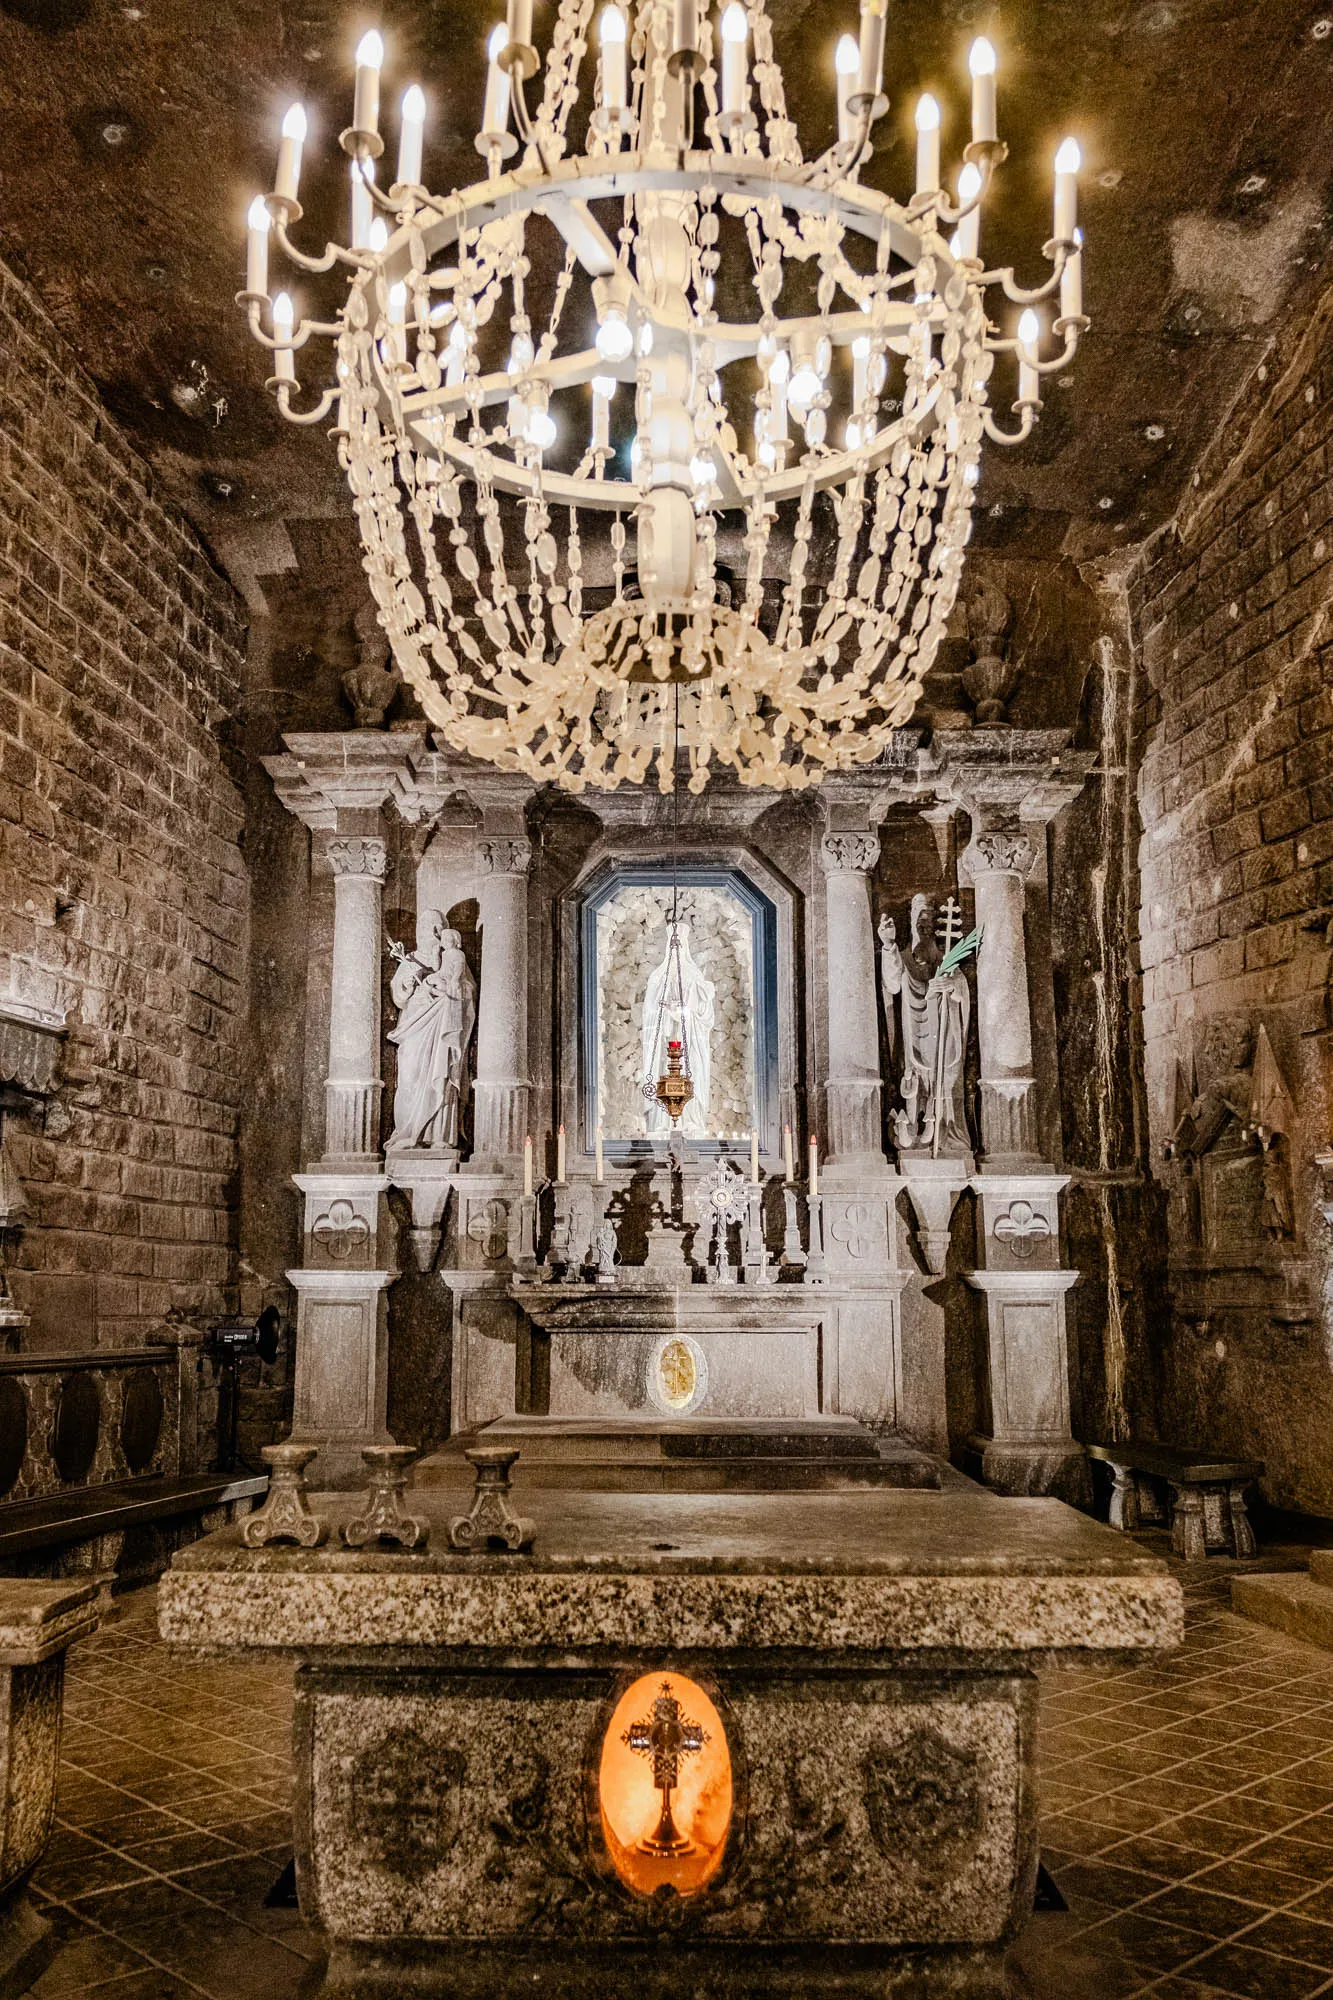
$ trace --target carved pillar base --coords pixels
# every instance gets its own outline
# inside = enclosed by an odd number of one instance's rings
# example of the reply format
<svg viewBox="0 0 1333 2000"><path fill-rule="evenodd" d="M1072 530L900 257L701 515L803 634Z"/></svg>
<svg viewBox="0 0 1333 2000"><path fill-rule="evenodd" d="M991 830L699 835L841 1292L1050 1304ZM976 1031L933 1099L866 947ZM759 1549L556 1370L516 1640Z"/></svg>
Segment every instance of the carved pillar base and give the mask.
<svg viewBox="0 0 1333 2000"><path fill-rule="evenodd" d="M507 1162L521 1157L528 1128L529 1084L525 1081L499 1081L479 1079L474 1088L474 1135L473 1166L477 1171L490 1172Z"/></svg>
<svg viewBox="0 0 1333 2000"><path fill-rule="evenodd" d="M882 1083L876 1082L830 1080L826 1086L828 1158L822 1170L828 1176L863 1173L867 1168L885 1168L885 1158L882 1143Z"/></svg>
<svg viewBox="0 0 1333 2000"><path fill-rule="evenodd" d="M996 1080L983 1077L980 1081L981 1126L987 1163L1004 1165L1037 1160L1037 1143L1035 1083L1033 1078Z"/></svg>
<svg viewBox="0 0 1333 2000"><path fill-rule="evenodd" d="M395 1274L383 1271L323 1268L288 1271L287 1276L298 1295L295 1392L292 1443L315 1447L319 1454L313 1481L321 1489L360 1485L364 1445L393 1443L387 1428L387 1338L386 1291Z"/></svg>

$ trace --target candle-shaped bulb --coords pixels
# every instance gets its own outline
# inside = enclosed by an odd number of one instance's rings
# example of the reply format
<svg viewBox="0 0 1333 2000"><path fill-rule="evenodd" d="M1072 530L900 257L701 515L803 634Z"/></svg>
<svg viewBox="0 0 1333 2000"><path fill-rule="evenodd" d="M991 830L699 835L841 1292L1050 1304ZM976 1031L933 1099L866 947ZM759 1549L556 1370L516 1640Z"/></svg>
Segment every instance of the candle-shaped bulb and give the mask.
<svg viewBox="0 0 1333 2000"><path fill-rule="evenodd" d="M247 247L246 290L253 294L266 295L268 288L268 240L271 223L269 213L262 197L256 196L250 205L247 214Z"/></svg>
<svg viewBox="0 0 1333 2000"><path fill-rule="evenodd" d="M932 94L926 93L918 100L915 113L915 123L917 136L916 175L916 191L918 195L937 192L939 187L941 114L939 103Z"/></svg>
<svg viewBox="0 0 1333 2000"><path fill-rule="evenodd" d="M1080 147L1075 139L1067 137L1057 150L1054 163L1054 237L1057 242L1069 242L1073 240L1077 213L1077 177L1082 163Z"/></svg>
<svg viewBox="0 0 1333 2000"><path fill-rule="evenodd" d="M958 181L958 205L968 211L960 219L955 237L951 246L954 256L975 261L979 255L980 207L975 205L981 190L982 178L978 167L969 161L961 170Z"/></svg>
<svg viewBox="0 0 1333 2000"><path fill-rule="evenodd" d="M1074 231L1074 250L1067 259L1061 275L1060 302L1061 318L1066 319L1081 319L1083 315L1082 274L1082 257L1083 231L1076 227Z"/></svg>
<svg viewBox="0 0 1333 2000"><path fill-rule="evenodd" d="M377 254L383 251L387 245L388 237L388 227L383 215L376 215L370 223L368 248Z"/></svg>
<svg viewBox="0 0 1333 2000"><path fill-rule="evenodd" d="M369 186L375 177L373 160L368 157L351 160L349 168L351 187L351 247L356 250L371 248L371 235L374 211Z"/></svg>
<svg viewBox="0 0 1333 2000"><path fill-rule="evenodd" d="M627 106L627 78L626 59L627 25L625 16L617 5L609 5L603 8L598 24L602 56L602 73L601 78L602 106L608 113L621 114Z"/></svg>
<svg viewBox="0 0 1333 2000"><path fill-rule="evenodd" d="M298 102L289 107L282 121L278 161L274 191L279 197L292 202L296 201L299 184L303 144L307 135L308 123L304 107Z"/></svg>
<svg viewBox="0 0 1333 2000"><path fill-rule="evenodd" d="M284 290L273 299L272 310L274 339L280 343L289 343L292 338L295 316L294 305L289 295ZM279 381L295 382L295 365L293 351L289 345L279 345L275 351L275 374Z"/></svg>
<svg viewBox="0 0 1333 2000"><path fill-rule="evenodd" d="M879 97L882 87L886 26L887 0L862 0L859 51L859 94L873 100Z"/></svg>
<svg viewBox="0 0 1333 2000"><path fill-rule="evenodd" d="M405 92L401 103L398 166L396 178L399 185L406 187L421 185L426 104L424 94L418 84L412 84Z"/></svg>
<svg viewBox="0 0 1333 2000"><path fill-rule="evenodd" d="M972 79L972 135L974 143L993 143L997 137L996 88L997 55L990 41L983 36L973 41L969 54L969 67Z"/></svg>
<svg viewBox="0 0 1333 2000"><path fill-rule="evenodd" d="M731 0L721 17L722 57L722 112L725 117L736 119L743 117L748 97L747 38L748 34L748 19L745 8L736 0Z"/></svg>
<svg viewBox="0 0 1333 2000"><path fill-rule="evenodd" d="M356 49L353 121L353 129L358 132L378 133L380 75L384 57L383 41L378 31L372 29L363 36Z"/></svg>
<svg viewBox="0 0 1333 2000"><path fill-rule="evenodd" d="M505 24L497 24L488 40L488 68L481 131L481 140L498 142L504 139L508 129L510 105L510 81L508 73L499 66L499 57L508 45L508 34Z"/></svg>
<svg viewBox="0 0 1333 2000"><path fill-rule="evenodd" d="M839 141L842 145L850 145L856 137L857 122L850 106L860 68L860 54L857 42L850 34L843 34L836 46L834 60L837 93Z"/></svg>
<svg viewBox="0 0 1333 2000"><path fill-rule="evenodd" d="M508 0L506 33L508 44L526 48L531 46L533 35L533 11L532 0Z"/></svg>
<svg viewBox="0 0 1333 2000"><path fill-rule="evenodd" d="M1029 308L1021 315L1017 330L1020 362L1018 399L1021 404L1037 404L1040 400L1040 379L1037 367L1037 354L1042 331L1040 318L1033 309Z"/></svg>

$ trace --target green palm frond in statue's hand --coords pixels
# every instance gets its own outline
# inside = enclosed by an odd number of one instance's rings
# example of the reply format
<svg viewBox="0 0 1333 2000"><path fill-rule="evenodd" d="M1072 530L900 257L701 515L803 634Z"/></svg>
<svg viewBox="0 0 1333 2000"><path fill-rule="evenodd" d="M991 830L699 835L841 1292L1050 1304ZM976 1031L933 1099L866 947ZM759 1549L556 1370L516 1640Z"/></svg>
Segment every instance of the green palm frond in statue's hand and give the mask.
<svg viewBox="0 0 1333 2000"><path fill-rule="evenodd" d="M942 960L939 966L937 976L943 976L953 973L970 956L979 951L984 935L984 927L978 927L951 947Z"/></svg>

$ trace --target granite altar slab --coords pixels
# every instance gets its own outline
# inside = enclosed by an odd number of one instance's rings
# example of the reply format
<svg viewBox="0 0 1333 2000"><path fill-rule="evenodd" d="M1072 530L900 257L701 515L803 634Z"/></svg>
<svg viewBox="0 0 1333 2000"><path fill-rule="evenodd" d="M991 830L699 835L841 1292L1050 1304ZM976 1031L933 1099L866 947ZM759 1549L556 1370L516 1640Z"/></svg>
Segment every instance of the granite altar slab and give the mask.
<svg viewBox="0 0 1333 2000"><path fill-rule="evenodd" d="M1158 1562L1052 1500L999 1500L979 1491L689 1495L528 1492L523 1503L538 1523L530 1556L447 1554L444 1525L464 1495L435 1488L413 1496L433 1528L427 1555L243 1547L230 1529L182 1553L161 1586L160 1628L171 1643L214 1652L287 1651L297 1662L297 1859L302 1908L331 1944L325 1995L509 1995L538 1980L544 1993L594 1996L634 1984L647 1994L1003 1994L1003 1953L1030 1909L1035 1868L1034 1669L1043 1663L1153 1654L1180 1641L1180 1587ZM337 1521L354 1503L331 1495L312 1503Z"/></svg>

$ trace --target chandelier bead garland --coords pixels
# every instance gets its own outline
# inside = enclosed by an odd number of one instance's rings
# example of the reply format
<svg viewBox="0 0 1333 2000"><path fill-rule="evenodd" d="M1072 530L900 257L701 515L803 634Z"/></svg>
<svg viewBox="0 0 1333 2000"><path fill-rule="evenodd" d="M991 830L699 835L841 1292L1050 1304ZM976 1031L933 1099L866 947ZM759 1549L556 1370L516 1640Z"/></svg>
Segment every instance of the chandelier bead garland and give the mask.
<svg viewBox="0 0 1333 2000"><path fill-rule="evenodd" d="M525 91L541 69L530 0L512 0L489 40L477 146L485 178L442 198L421 184L427 101L415 83L402 96L395 179L380 189L382 38L372 29L357 46L352 123L339 140L350 161L351 236L314 258L294 245L307 118L298 104L284 117L274 192L249 207L244 305L254 337L274 354L271 388L292 423L335 421L371 589L398 665L432 723L454 749L574 791L647 779L671 790L682 750L696 792L717 764L746 786L799 787L879 754L913 709L959 591L983 440L1021 443L1041 411L1041 377L1070 363L1082 332L1082 240L1076 226L1078 145L1067 138L1055 157L1051 275L1031 292L980 261L980 212L1006 150L997 133L995 51L982 39L971 48L972 137L952 196L942 181L940 103L926 94L916 104L916 188L906 204L861 185L874 125L884 115L885 0L863 0L859 39L843 35L836 52L838 139L807 163L787 108L764 0L730 0L715 24L700 0L610 0L593 24L593 0L558 0L537 111ZM332 319L299 318L288 291L268 292L272 249L310 275L349 270L346 294ZM298 408L297 356L317 337L335 344L334 380L311 408ZM1014 429L997 425L988 398L997 355L1017 365ZM1012 334L987 317L989 290L1026 309ZM728 294L753 293L749 317L722 318L717 295L725 262ZM1043 361L1040 304L1058 296L1057 352ZM787 287L805 294L802 311L780 311ZM617 439L633 399L634 437Z"/></svg>

